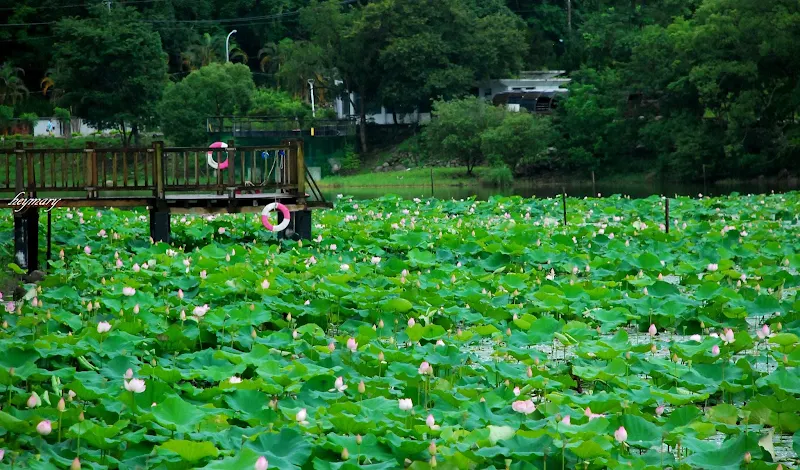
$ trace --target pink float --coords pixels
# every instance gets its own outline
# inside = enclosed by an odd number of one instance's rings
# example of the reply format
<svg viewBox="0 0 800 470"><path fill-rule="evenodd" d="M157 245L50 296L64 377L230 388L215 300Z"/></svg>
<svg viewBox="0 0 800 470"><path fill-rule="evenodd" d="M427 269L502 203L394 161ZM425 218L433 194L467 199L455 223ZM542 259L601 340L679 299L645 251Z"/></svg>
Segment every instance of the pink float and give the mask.
<svg viewBox="0 0 800 470"><path fill-rule="evenodd" d="M209 166L214 169L225 169L230 165L227 157L222 163L218 163L214 160L213 153L215 152L209 151L207 154L207 161ZM223 142L216 142L211 144L209 148L216 149L224 149L229 148L227 144Z"/></svg>
<svg viewBox="0 0 800 470"><path fill-rule="evenodd" d="M290 222L290 213L287 207L280 203L269 203L262 211L261 221L265 228L273 232L279 232L287 228ZM278 225L274 226L269 222L269 216L273 210L277 210L283 215L283 220Z"/></svg>

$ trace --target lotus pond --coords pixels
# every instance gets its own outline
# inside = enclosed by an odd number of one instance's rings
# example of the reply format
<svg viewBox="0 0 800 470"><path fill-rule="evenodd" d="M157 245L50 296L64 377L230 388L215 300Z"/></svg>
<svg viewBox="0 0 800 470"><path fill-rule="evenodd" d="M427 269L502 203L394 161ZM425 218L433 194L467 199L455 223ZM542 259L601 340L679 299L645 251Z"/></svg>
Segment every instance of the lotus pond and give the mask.
<svg viewBox="0 0 800 470"><path fill-rule="evenodd" d="M277 242L254 215L173 218L173 244L150 243L145 212L54 210L54 259L45 278L17 300L6 294L0 331L0 467L24 469L107 468L136 469L498 469L677 469L792 468L800 448L800 223L800 193L782 195L671 199L670 231L664 230L664 199L569 199L568 226L563 226L561 200L494 197L488 201L404 200L390 197L369 201L338 200L336 210L315 213L314 241ZM0 233L11 233L10 211L0 222ZM2 246L9 261L12 241Z"/></svg>

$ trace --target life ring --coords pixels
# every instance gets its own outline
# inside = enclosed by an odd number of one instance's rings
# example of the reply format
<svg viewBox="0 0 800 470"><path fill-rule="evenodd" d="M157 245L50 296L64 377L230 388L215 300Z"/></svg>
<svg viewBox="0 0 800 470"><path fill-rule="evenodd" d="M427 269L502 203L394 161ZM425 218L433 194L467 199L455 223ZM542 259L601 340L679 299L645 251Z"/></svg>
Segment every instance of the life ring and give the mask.
<svg viewBox="0 0 800 470"><path fill-rule="evenodd" d="M212 150L207 153L207 162L209 166L214 169L225 169L230 165L227 157L222 163L217 163L214 159ZM217 149L224 149L228 147L227 143L221 142L216 142L212 144L211 143L210 148Z"/></svg>
<svg viewBox="0 0 800 470"><path fill-rule="evenodd" d="M288 208L284 205L280 203L269 203L262 211L261 221L265 228L273 232L279 232L284 230L289 226L290 220L290 214ZM270 223L269 218L270 213L277 209L282 214L283 220L278 225L274 226Z"/></svg>

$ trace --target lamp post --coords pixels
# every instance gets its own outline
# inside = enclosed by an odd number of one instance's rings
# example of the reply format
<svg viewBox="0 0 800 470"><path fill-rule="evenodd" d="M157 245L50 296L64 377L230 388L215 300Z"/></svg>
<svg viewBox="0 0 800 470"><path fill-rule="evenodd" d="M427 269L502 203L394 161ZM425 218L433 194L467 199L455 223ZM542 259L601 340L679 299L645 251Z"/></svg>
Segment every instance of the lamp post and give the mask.
<svg viewBox="0 0 800 470"><path fill-rule="evenodd" d="M234 29L227 35L226 40L226 62L229 62L229 42L231 35L232 35L238 32Z"/></svg>
<svg viewBox="0 0 800 470"><path fill-rule="evenodd" d="M312 110L312 117L315 117L315 107L314 86L314 79L308 79L307 81L309 85L310 89L311 102Z"/></svg>

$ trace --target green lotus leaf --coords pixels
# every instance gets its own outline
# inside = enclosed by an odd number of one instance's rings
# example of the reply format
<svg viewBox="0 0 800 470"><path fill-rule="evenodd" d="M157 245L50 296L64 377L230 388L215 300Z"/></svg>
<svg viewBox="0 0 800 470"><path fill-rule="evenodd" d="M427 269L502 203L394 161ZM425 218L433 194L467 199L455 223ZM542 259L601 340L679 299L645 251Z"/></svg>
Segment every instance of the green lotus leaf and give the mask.
<svg viewBox="0 0 800 470"><path fill-rule="evenodd" d="M211 442L205 441L198 442L185 440L176 440L172 439L156 447L156 452L168 451L178 454L183 460L194 463L209 457L218 457L219 451Z"/></svg>

